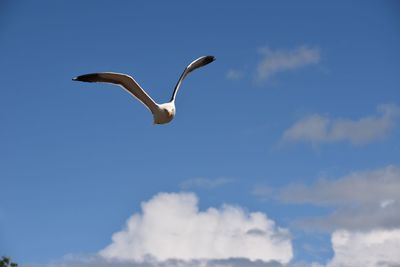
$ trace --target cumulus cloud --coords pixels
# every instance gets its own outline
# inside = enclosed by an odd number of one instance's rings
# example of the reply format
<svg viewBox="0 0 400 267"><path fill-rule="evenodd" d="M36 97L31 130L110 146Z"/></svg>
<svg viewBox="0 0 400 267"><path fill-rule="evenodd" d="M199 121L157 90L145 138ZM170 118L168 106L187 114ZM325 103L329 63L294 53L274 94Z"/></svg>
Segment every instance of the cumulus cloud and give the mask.
<svg viewBox="0 0 400 267"><path fill-rule="evenodd" d="M197 197L192 193L160 193L147 202L142 203L142 213L134 214L127 222L125 229L116 233L112 237L112 243L100 252L100 256L108 260L140 262L146 262L150 259L160 263L171 259L188 262L196 260L218 260L234 258L241 258L253 261L260 260L266 262L275 261L279 263L286 263L290 261L293 255L291 241L288 230L276 226L274 222L261 212L247 213L237 206L224 205L220 209L210 208L204 211L199 210L197 204Z"/></svg>
<svg viewBox="0 0 400 267"><path fill-rule="evenodd" d="M310 115L303 118L298 121L283 133L283 140L288 141L308 141L314 143L324 143L342 141L349 141L354 144L364 144L385 136L393 127L400 114L400 107L393 104L385 104L377 107L378 115L364 117L357 120L347 119L334 119L317 114Z"/></svg>
<svg viewBox="0 0 400 267"><path fill-rule="evenodd" d="M319 49L315 48L311 48L306 46L302 46L292 50L273 50L268 47L264 47L259 49L260 54L262 54L263 58L259 63L256 70L256 81L258 82L266 80L278 73L281 72L293 70L312 64L317 64L320 60L320 54Z"/></svg>
<svg viewBox="0 0 400 267"><path fill-rule="evenodd" d="M232 182L232 179L224 178L210 179L199 177L200 178L195 178L186 180L181 183L180 186L182 189L199 188L207 189L211 189L227 184Z"/></svg>
<svg viewBox="0 0 400 267"><path fill-rule="evenodd" d="M332 235L331 241L334 252L334 256L331 261L328 262L327 267L389 267L400 266L400 229L395 229L391 230L375 230L367 232L354 232L342 230L335 231Z"/></svg>
<svg viewBox="0 0 400 267"><path fill-rule="evenodd" d="M280 189L259 186L254 189L253 193L260 197L269 198L274 198L285 203L302 204L310 204L335 208L334 212L324 217L304 219L298 223L304 228L316 230L326 230L331 231L340 228L364 230L372 229L377 227L392 228L400 227L400 188L400 168L395 166L387 166L387 167L375 170L358 172L353 173L337 179L321 179L311 185L299 184L290 185Z"/></svg>
<svg viewBox="0 0 400 267"><path fill-rule="evenodd" d="M243 78L244 74L242 71L234 69L229 69L226 75L226 78L229 80L238 80L242 78Z"/></svg>

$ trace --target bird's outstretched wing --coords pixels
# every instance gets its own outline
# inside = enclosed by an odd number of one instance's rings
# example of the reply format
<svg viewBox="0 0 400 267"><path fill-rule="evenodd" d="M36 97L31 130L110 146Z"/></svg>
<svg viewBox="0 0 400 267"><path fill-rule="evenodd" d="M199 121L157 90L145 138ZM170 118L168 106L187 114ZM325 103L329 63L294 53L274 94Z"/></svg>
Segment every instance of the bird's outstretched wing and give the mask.
<svg viewBox="0 0 400 267"><path fill-rule="evenodd" d="M182 82L189 73L196 69L206 65L214 61L216 57L212 56L203 56L195 60L187 66L181 75L175 87L170 101L174 101L175 98L178 91L180 87Z"/></svg>
<svg viewBox="0 0 400 267"><path fill-rule="evenodd" d="M76 81L89 82L99 82L116 84L122 87L144 104L153 113L158 110L158 106L154 100L147 94L133 78L127 75L118 73L106 72L101 73L96 73L81 75L72 79Z"/></svg>

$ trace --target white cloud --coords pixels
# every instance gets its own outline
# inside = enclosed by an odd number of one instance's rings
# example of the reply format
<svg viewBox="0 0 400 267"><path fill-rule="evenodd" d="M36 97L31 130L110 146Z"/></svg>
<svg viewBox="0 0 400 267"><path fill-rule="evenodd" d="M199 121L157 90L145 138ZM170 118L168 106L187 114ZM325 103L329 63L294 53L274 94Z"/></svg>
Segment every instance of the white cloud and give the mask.
<svg viewBox="0 0 400 267"><path fill-rule="evenodd" d="M238 80L242 78L243 78L244 74L242 71L233 69L229 69L226 75L226 78L229 80Z"/></svg>
<svg viewBox="0 0 400 267"><path fill-rule="evenodd" d="M315 230L326 230L330 231L340 228L363 230L373 229L377 227L392 228L400 227L400 188L400 168L395 166L388 166L384 168L369 171L357 172L335 179L321 179L311 185L297 184L293 184L280 189L256 187L253 192L257 196L265 198L274 198L283 202L297 204L311 204L319 206L334 207L334 212L324 217L302 219L302 221L298 224L304 228Z"/></svg>
<svg viewBox="0 0 400 267"><path fill-rule="evenodd" d="M301 119L283 133L283 140L288 141L309 141L313 143L324 143L340 141L349 141L354 144L362 144L370 142L376 139L384 137L393 127L400 113L400 107L393 104L385 104L377 107L379 115L364 117L357 120L345 119L332 119L328 117L316 114L311 115Z"/></svg>
<svg viewBox="0 0 400 267"><path fill-rule="evenodd" d="M182 189L199 188L207 189L211 189L227 184L232 182L232 179L224 178L210 179L204 178L198 177L200 178L195 178L186 180L181 183L180 186Z"/></svg>
<svg viewBox="0 0 400 267"><path fill-rule="evenodd" d="M275 261L282 263L290 262L293 254L291 240L288 231L279 227L263 213L257 212L248 214L238 207L226 205L219 209L211 208L199 212L196 197L193 193L160 193L147 202L142 203L142 213L133 215L128 221L125 229L113 235L111 244L98 253L106 259L113 260L140 262L152 259L161 262L170 259L189 261L205 259L212 260L235 258L242 258L250 260Z"/></svg>
<svg viewBox="0 0 400 267"><path fill-rule="evenodd" d="M288 267L288 265L284 265L276 261L262 262L264 261L251 261L247 259L238 259L240 258L217 260L193 260L189 261L177 260L169 260L161 262L150 260L143 262L108 260L102 257L89 257L91 258L69 259L50 263L44 266L51 267ZM21 265L21 267L40 267L40 265ZM301 266L293 265L293 267L304 267L306 266Z"/></svg>
<svg viewBox="0 0 400 267"><path fill-rule="evenodd" d="M333 233L331 237L332 246L334 253L333 257L324 265L320 263L300 262L296 262L285 264L275 261L264 262L262 261L251 261L247 259L234 258L218 260L191 260L187 261L181 260L169 260L161 262L149 258L146 262L110 260L99 256L83 258L72 258L46 264L47 267L310 267L391 267L400 267L400 229L386 230L381 229L364 232L356 231L338 230ZM23 267L38 267L42 265L20 265Z"/></svg>
<svg viewBox="0 0 400 267"><path fill-rule="evenodd" d="M375 230L367 232L353 232L342 230L335 231L332 235L332 245L334 252L334 257L327 265L327 267L387 267L400 266L400 229L394 229L392 230Z"/></svg>
<svg viewBox="0 0 400 267"><path fill-rule="evenodd" d="M268 47L259 48L259 52L263 55L263 59L259 63L257 67L256 74L256 81L260 82L261 81L266 80L277 73L296 69L312 64L317 64L320 60L320 54L319 49L315 48L310 48L306 46L302 46L292 50L273 50Z"/></svg>

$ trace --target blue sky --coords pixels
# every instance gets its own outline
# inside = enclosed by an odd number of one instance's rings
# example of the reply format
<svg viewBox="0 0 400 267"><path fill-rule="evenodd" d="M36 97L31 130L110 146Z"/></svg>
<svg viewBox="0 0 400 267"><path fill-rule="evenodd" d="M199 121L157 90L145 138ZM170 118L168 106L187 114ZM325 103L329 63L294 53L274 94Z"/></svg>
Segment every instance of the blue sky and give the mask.
<svg viewBox="0 0 400 267"><path fill-rule="evenodd" d="M11 256L20 263L46 263L63 259L67 255L93 255L110 245L112 234L121 231L130 216L143 213L140 203L156 201L159 193L166 192L180 200L181 192L192 192L198 199L200 212L212 207L220 209L223 204L234 205L248 213L260 212L290 233L293 255L288 264L302 262L334 265L344 259L334 258L333 238L344 231L355 240L364 240L357 233L382 235L381 231L400 231L399 200L395 193L400 191L399 153L400 81L400 6L396 1L282 2L206 1L190 3L146 1L4 1L0 1L0 84L0 176L2 192L0 196L0 252ZM215 55L216 62L189 74L177 96L177 115L169 125L154 126L149 111L122 90L112 85L76 83L70 80L76 75L100 71L122 72L132 75L157 102L167 101L179 76L187 64L201 55ZM367 225L342 219L350 214L364 216L367 212L380 219Z"/></svg>

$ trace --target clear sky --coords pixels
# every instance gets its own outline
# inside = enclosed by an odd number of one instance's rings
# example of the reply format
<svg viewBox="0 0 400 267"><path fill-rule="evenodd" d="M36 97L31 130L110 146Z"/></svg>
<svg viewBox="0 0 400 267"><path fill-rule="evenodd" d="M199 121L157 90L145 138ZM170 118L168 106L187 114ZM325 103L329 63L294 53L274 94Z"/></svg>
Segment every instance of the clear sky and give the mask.
<svg viewBox="0 0 400 267"><path fill-rule="evenodd" d="M203 257L212 260L241 258L285 265L318 264L333 266L376 266L385 252L388 262L400 264L395 248L400 246L400 45L400 4L396 1L139 1L0 1L0 254L9 255L19 263L47 265L54 261L63 263L68 254L85 266L82 258L111 259L105 266L114 266L113 260L123 260L134 266L148 253L158 262L171 258L190 262ZM119 88L111 85L78 83L71 80L76 75L104 71L122 72L133 76L158 103L169 100L174 86L185 66L201 55L214 55L218 60L188 75L177 97L177 115L168 125L153 125L150 111ZM125 228L126 221L133 215L141 219L133 229ZM139 241L131 242L111 239L116 232ZM225 240L218 249L208 241L215 237ZM381 240L370 248L363 247L366 240ZM263 216L257 224L252 220L254 211ZM167 249L182 244L191 251ZM198 235L205 236L203 242L192 244ZM193 212L180 214L185 207ZM181 215L181 225L173 221ZM193 226L189 232L183 230L189 224ZM215 233L207 240L211 228ZM204 248L204 254L193 253ZM178 239L170 239L172 231Z"/></svg>

